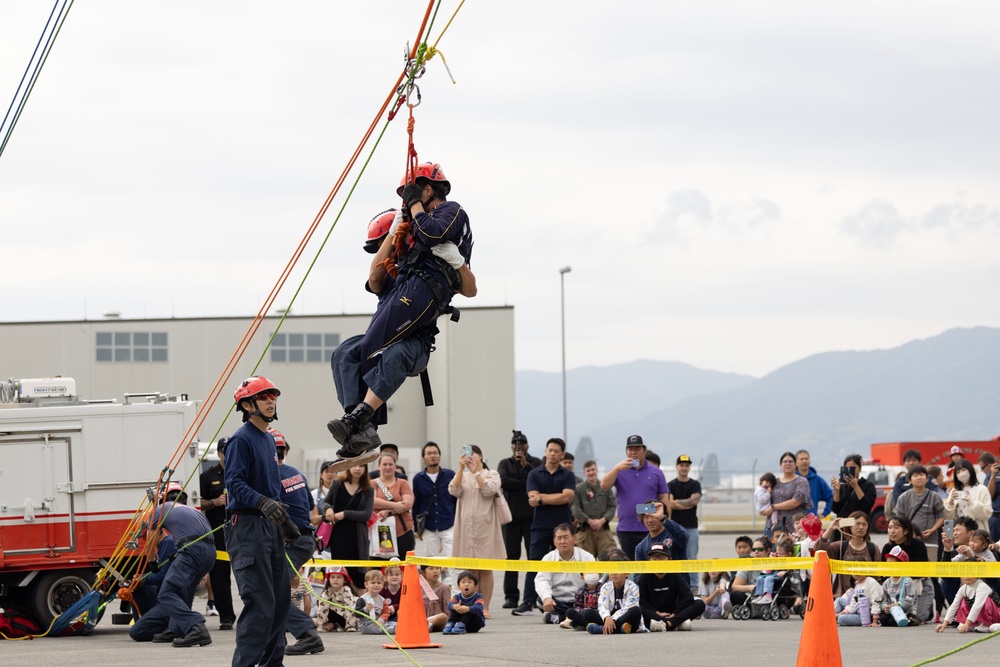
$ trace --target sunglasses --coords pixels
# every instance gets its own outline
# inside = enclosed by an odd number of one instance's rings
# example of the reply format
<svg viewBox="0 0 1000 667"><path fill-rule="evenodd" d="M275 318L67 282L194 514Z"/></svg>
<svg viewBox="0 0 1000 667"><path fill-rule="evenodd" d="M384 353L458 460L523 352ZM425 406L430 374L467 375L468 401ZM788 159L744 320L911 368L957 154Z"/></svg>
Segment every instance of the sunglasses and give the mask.
<svg viewBox="0 0 1000 667"><path fill-rule="evenodd" d="M264 400L276 400L277 394L270 392L262 392L264 393L257 394L257 398Z"/></svg>
<svg viewBox="0 0 1000 667"><path fill-rule="evenodd" d="M762 552L766 551L766 549L762 547L752 547L751 550L753 552Z"/></svg>

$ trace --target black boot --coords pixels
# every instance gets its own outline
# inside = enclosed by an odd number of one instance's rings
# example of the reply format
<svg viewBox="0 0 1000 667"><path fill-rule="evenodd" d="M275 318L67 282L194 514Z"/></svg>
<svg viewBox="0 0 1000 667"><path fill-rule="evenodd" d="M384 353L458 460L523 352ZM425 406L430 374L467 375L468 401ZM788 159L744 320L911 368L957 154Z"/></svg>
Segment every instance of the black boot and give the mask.
<svg viewBox="0 0 1000 667"><path fill-rule="evenodd" d="M206 646L213 642L204 621L191 627L191 628L183 638L175 638L171 644L175 647Z"/></svg>
<svg viewBox="0 0 1000 667"><path fill-rule="evenodd" d="M374 409L363 402L357 405L352 412L346 414L340 419L331 420L327 425L328 429L338 443L349 448L349 441L355 436L361 434L365 426L369 424L371 418L374 414ZM361 453L362 449L356 453Z"/></svg>
<svg viewBox="0 0 1000 667"><path fill-rule="evenodd" d="M309 630L306 634L301 637L294 645L286 646L285 655L303 655L319 653L324 651L324 645L316 630Z"/></svg>
<svg viewBox="0 0 1000 667"><path fill-rule="evenodd" d="M170 643L176 638L180 637L180 635L177 635L169 631L165 631L160 633L154 634L152 641L154 643Z"/></svg>

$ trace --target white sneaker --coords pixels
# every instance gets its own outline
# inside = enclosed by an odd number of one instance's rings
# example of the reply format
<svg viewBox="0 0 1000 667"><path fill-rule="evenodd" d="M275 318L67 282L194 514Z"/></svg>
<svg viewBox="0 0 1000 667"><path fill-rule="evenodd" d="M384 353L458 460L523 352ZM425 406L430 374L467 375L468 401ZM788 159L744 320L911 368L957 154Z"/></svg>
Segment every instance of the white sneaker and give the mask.
<svg viewBox="0 0 1000 667"><path fill-rule="evenodd" d="M691 631L693 626L692 621L689 619L684 621L677 627L676 631Z"/></svg>
<svg viewBox="0 0 1000 667"><path fill-rule="evenodd" d="M728 618L732 610L732 605L731 601L727 600L722 604L722 611L721 618L724 619Z"/></svg>
<svg viewBox="0 0 1000 667"><path fill-rule="evenodd" d="M652 632L666 632L666 623L663 621L655 619L651 619L649 626L649 630Z"/></svg>
<svg viewBox="0 0 1000 667"><path fill-rule="evenodd" d="M1000 631L1000 623L995 623L989 626L989 632L996 632Z"/></svg>
<svg viewBox="0 0 1000 667"><path fill-rule="evenodd" d="M219 612L218 612L213 604L208 604L205 616L219 616Z"/></svg>
<svg viewBox="0 0 1000 667"><path fill-rule="evenodd" d="M571 629L573 628L573 624L571 619L569 618L565 618L560 624L559 622L559 627L562 628L567 629Z"/></svg>
<svg viewBox="0 0 1000 667"><path fill-rule="evenodd" d="M976 625L973 629L974 632L981 633L989 633L992 631L991 628L992 626L988 627L984 625ZM1000 625L999 623L995 625Z"/></svg>

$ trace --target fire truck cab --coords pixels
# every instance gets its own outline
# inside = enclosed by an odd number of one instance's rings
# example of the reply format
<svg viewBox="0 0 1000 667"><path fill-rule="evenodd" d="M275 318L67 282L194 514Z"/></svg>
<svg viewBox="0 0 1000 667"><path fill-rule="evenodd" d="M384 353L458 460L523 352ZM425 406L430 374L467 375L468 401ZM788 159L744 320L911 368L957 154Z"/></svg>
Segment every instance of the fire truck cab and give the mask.
<svg viewBox="0 0 1000 667"><path fill-rule="evenodd" d="M68 378L44 378L0 383L0 606L18 606L44 626L91 589L97 570L115 551L148 486L153 485L164 465L170 460L195 417L197 406L184 395L170 396L158 393L125 394L124 400L82 400L77 394L75 380ZM182 483L197 466L197 446L186 445L182 458L171 478Z"/></svg>

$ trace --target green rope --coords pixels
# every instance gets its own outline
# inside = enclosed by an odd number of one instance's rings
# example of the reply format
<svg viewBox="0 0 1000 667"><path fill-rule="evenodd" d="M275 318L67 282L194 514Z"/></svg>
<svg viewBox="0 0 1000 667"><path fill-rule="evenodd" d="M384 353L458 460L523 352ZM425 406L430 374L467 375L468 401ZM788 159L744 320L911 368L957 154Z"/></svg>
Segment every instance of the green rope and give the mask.
<svg viewBox="0 0 1000 667"><path fill-rule="evenodd" d="M380 629L392 642L401 653L416 667L422 667L414 659L396 640L394 635L389 633L383 624L377 619L371 617L356 609L328 600L317 594L313 591L311 594L318 600L326 603L331 606L345 610L364 619L373 621ZM294 566L286 551L286 559L295 576L301 576Z"/></svg>
<svg viewBox="0 0 1000 667"><path fill-rule="evenodd" d="M977 639L964 645L957 647L947 652L914 664L910 667L918 667L932 663L969 648L975 645L993 638L1000 633L991 633L983 637Z"/></svg>

